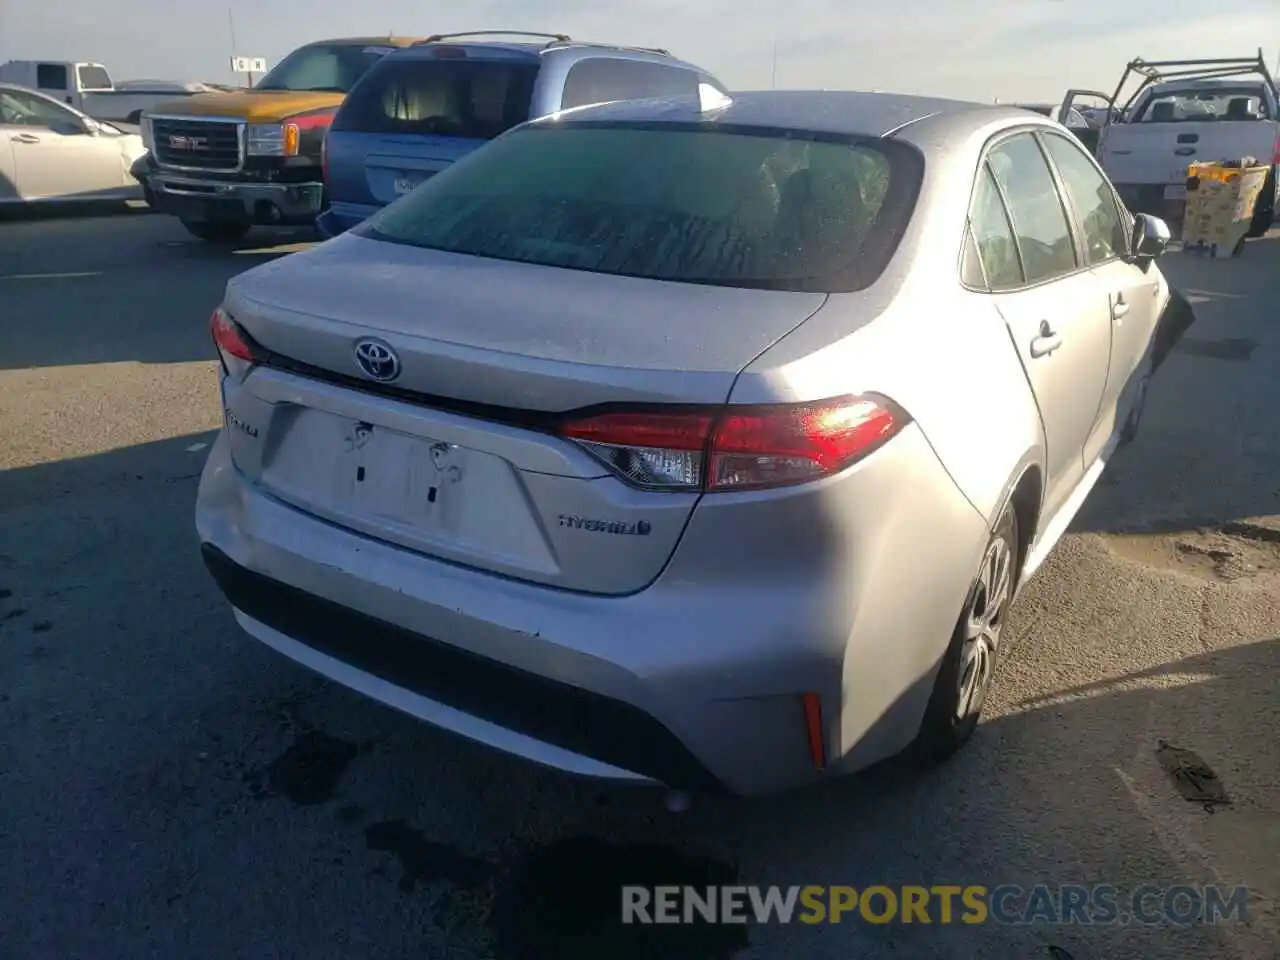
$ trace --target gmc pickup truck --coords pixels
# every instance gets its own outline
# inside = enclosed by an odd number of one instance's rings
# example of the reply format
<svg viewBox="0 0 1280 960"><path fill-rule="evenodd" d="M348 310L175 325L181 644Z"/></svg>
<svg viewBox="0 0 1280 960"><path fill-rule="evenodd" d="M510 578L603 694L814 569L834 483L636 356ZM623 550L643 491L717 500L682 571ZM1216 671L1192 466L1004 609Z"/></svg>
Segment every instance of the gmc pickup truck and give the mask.
<svg viewBox="0 0 1280 960"><path fill-rule="evenodd" d="M1275 85L1260 51L1256 58L1153 62L1132 60L1111 102L1121 110L1100 131L1096 156L1130 210L1154 214L1174 223L1182 221L1185 208L1187 167L1192 163L1253 158L1257 164L1272 168L1257 205L1250 237L1262 236L1270 227L1276 215L1280 153L1280 106ZM1127 81L1136 74L1143 81L1122 105L1117 101ZM1064 108L1086 93L1073 90L1064 102Z"/></svg>
<svg viewBox="0 0 1280 960"><path fill-rule="evenodd" d="M235 243L255 225L311 225L327 203L322 157L324 136L345 96L370 66L393 50L414 43L415 37L329 39L305 45L284 58L251 89L199 95L158 105L142 114L142 134L149 151L130 171L141 184L151 209L177 217L192 236L214 243Z"/></svg>

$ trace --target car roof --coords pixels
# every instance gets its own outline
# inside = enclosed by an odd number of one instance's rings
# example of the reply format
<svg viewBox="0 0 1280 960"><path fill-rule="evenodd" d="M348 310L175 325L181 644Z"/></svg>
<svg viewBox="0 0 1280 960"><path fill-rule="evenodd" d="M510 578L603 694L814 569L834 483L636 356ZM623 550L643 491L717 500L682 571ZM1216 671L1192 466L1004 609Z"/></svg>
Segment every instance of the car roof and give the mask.
<svg viewBox="0 0 1280 960"><path fill-rule="evenodd" d="M572 39L559 41L483 40L451 39L447 37L439 41L425 41L396 52L395 56L400 59L410 58L415 56L434 57L434 49L439 47L460 48L473 52L496 51L520 55L530 60L568 52L578 55L584 52L597 56L653 60L686 67L695 66L673 56L668 52L657 49Z"/></svg>
<svg viewBox="0 0 1280 960"><path fill-rule="evenodd" d="M733 92L729 105L704 113L698 98L686 97L616 102L579 108L538 122L546 123L557 117L574 121L700 122L712 119L719 123L787 130L820 132L841 135L883 137L907 125L928 118L980 114L986 119L995 119L998 114L1023 115L1024 111L958 100L889 93L845 91L770 91Z"/></svg>
<svg viewBox="0 0 1280 960"><path fill-rule="evenodd" d="M419 57L432 58L439 47L460 48L470 51L497 51L522 55L530 60L537 60L546 44L516 41L453 41L446 40L437 42L426 42L409 46L396 52L395 56L400 59Z"/></svg>
<svg viewBox="0 0 1280 960"><path fill-rule="evenodd" d="M374 46L406 48L422 41L424 37L384 36L374 37L357 37L335 38L310 42L303 45L307 47L322 46Z"/></svg>

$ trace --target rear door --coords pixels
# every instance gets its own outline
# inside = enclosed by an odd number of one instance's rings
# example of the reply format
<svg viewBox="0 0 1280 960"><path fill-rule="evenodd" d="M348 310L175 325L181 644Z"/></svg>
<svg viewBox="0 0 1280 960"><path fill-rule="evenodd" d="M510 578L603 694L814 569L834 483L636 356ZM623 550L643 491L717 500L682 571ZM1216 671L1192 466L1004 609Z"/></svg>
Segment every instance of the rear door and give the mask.
<svg viewBox="0 0 1280 960"><path fill-rule="evenodd" d="M331 200L338 215L364 217L414 189L417 185L510 128L528 119L532 93L540 63L537 56L510 51L451 46L444 49L416 50L384 59L357 84L336 116L327 141ZM457 51L457 55L444 56L444 51Z"/></svg>
<svg viewBox="0 0 1280 960"><path fill-rule="evenodd" d="M1142 270L1128 260L1131 223L1102 172L1077 145L1061 135L1045 132L1041 137L1060 179L1079 226L1085 260L1107 297L1112 331L1110 361L1100 420L1093 436L1086 444L1086 461L1100 453L1113 432L1119 412L1126 409L1136 385L1135 377L1143 368L1162 302L1162 278L1159 269Z"/></svg>
<svg viewBox="0 0 1280 960"><path fill-rule="evenodd" d="M1055 514L1083 477L1086 445L1094 432L1107 382L1111 335L1106 298L1092 273L1080 263L1067 212L1046 159L1033 133L1026 131L1004 138L990 148L976 186L971 213L971 227L985 272L987 285L1006 324L1039 408L1046 441L1046 476L1045 517Z"/></svg>

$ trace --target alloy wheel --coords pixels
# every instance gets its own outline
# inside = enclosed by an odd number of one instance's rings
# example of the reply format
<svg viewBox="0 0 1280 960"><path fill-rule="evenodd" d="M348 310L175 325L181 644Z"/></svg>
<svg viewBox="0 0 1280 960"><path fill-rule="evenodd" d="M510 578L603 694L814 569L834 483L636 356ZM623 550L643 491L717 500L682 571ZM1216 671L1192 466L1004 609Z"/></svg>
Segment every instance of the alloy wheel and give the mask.
<svg viewBox="0 0 1280 960"><path fill-rule="evenodd" d="M955 715L956 721L963 721L981 710L994 672L1005 612L1011 601L1013 553L1009 542L1002 537L995 537L989 545L980 568L964 623L964 632L960 654Z"/></svg>

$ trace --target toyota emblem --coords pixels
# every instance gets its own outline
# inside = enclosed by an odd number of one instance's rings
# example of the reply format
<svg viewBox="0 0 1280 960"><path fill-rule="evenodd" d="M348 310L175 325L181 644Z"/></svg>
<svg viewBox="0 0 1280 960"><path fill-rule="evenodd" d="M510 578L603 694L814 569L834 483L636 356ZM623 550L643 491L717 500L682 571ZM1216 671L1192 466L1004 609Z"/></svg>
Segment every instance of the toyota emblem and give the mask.
<svg viewBox="0 0 1280 960"><path fill-rule="evenodd" d="M365 338L357 341L354 346L355 361L361 372L372 380L386 382L394 380L399 376L401 369L399 357L390 345L381 340L372 338Z"/></svg>

